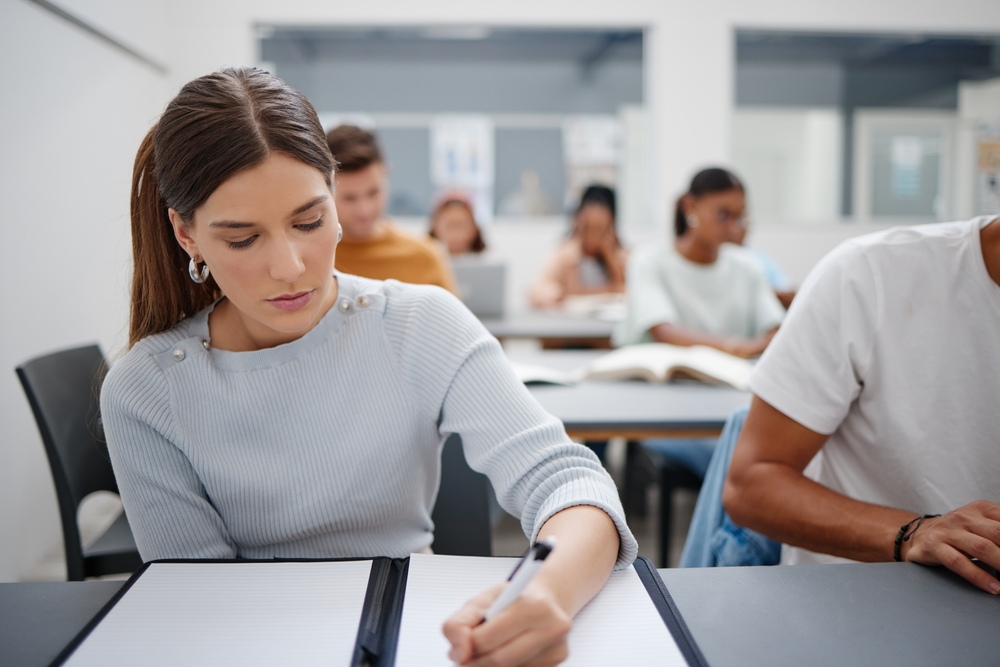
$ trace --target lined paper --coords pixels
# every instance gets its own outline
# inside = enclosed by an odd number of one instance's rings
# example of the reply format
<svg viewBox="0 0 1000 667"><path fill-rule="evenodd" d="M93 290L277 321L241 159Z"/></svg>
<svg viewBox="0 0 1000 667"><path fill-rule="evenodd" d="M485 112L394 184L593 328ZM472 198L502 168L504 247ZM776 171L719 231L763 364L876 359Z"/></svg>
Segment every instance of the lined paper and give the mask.
<svg viewBox="0 0 1000 667"><path fill-rule="evenodd" d="M283 664L302 666L350 665L372 564L371 560L356 561L287 563L153 563L64 664L73 667L109 667L142 665L146 667L240 665L246 667Z"/></svg>
<svg viewBox="0 0 1000 667"><path fill-rule="evenodd" d="M686 662L633 567L612 574L604 589L576 616L569 639L569 658L562 664L568 667L582 667L632 664L687 667ZM447 653L450 647L441 630L443 623L471 597L507 578L518 559L508 558L482 558L411 554L396 660L396 667L450 667Z"/></svg>

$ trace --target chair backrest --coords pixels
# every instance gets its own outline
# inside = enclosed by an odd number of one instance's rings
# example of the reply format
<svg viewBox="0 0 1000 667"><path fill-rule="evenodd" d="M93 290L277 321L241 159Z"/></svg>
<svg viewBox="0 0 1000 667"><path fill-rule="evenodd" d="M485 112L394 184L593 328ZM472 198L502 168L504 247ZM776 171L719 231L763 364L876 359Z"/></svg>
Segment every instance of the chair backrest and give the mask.
<svg viewBox="0 0 1000 667"><path fill-rule="evenodd" d="M473 556L492 556L491 526L489 512L489 495L492 491L487 476L472 470L466 461L460 436L452 435L446 441L442 451L442 470L440 487L432 516L435 526L434 540L432 546L434 553L439 554Z"/></svg>
<svg viewBox="0 0 1000 667"><path fill-rule="evenodd" d="M102 490L118 492L99 418L99 400L100 388L107 370L103 354L97 344L38 357L18 367L16 371L35 417L48 458L60 509L70 580L74 579L72 570L79 564L82 573L83 555L77 521L77 510L80 503L89 493Z"/></svg>

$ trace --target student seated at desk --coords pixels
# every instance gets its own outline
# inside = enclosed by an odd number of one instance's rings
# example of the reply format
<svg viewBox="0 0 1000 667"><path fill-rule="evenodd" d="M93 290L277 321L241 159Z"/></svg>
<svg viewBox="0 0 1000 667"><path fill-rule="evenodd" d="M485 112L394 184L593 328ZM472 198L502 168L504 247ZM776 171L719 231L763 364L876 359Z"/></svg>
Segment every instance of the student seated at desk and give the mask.
<svg viewBox="0 0 1000 667"><path fill-rule="evenodd" d="M742 183L731 173L719 167L700 171L693 179L687 193L677 200L675 215L676 240L672 243L652 245L636 251L628 263L628 310L626 319L616 332L615 341L617 345L656 341L685 346L702 344L742 357L754 357L763 352L784 316L784 309L768 283L762 267L743 250L728 244L734 226L743 225L745 220L745 195Z"/></svg>
<svg viewBox="0 0 1000 667"><path fill-rule="evenodd" d="M235 68L204 76L185 85L141 144L135 165L132 198L134 259L129 352L112 367L102 388L101 407L112 464L142 558L309 558L403 556L428 549L433 537L431 515L440 474L442 443L450 433L460 433L469 465L489 476L502 507L520 518L532 541L553 534L560 544L525 594L497 618L478 624L499 586L475 598L446 624L452 659L464 665L475 658L512 664L555 664L564 660L570 619L601 589L613 568L631 564L637 545L626 525L615 485L592 453L569 440L561 423L542 409L515 376L498 343L453 295L438 287L367 279L334 270L340 228L331 180L335 165L313 106L278 78L254 68Z"/></svg>
<svg viewBox="0 0 1000 667"><path fill-rule="evenodd" d="M585 190L574 217L573 234L553 254L543 271L541 277L531 290L529 296L532 305L541 308L558 306L567 296L591 294L618 293L625 291L625 269L628 253L619 240L615 229L616 203L614 191L604 186L592 185Z"/></svg>
<svg viewBox="0 0 1000 667"><path fill-rule="evenodd" d="M971 557L1000 568L1000 254L1000 219L982 217L970 221L896 228L847 241L822 260L802 286L788 318L751 375L752 404L735 449L723 493L723 504L734 521L784 543L781 563L822 563L844 558L862 561L904 560L931 565L943 565L987 591L1000 594L1000 583L972 563Z"/></svg>
<svg viewBox="0 0 1000 667"><path fill-rule="evenodd" d="M347 273L380 280L392 278L409 283L438 285L456 294L456 285L446 256L436 243L413 237L397 228L383 215L388 194L388 170L374 134L357 126L342 125L327 133L328 146L337 163L335 178L335 194L337 213L343 229L343 239L338 248L336 268Z"/></svg>
<svg viewBox="0 0 1000 667"><path fill-rule="evenodd" d="M465 194L455 190L444 193L439 199L430 218L430 228L428 234L431 238L444 244L451 256L457 256L482 253L487 249L480 229L476 222L472 204Z"/></svg>
<svg viewBox="0 0 1000 667"><path fill-rule="evenodd" d="M745 245L745 241L750 224L749 220L745 220L743 225L731 225L728 241L742 247L757 260L764 270L768 281L782 305L787 309L794 298L795 292L792 283L779 264L768 254L754 247Z"/></svg>

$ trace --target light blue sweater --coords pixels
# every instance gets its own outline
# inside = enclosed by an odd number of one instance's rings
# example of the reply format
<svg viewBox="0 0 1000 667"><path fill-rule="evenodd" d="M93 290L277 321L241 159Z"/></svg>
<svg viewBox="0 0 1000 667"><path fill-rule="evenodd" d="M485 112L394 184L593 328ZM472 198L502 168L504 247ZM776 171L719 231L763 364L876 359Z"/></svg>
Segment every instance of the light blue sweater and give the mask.
<svg viewBox="0 0 1000 667"><path fill-rule="evenodd" d="M523 531L533 539L546 520L564 508L584 504L601 508L613 518L622 539L616 567L627 566L636 557L637 545L626 524L615 486L590 450L569 440L560 421L544 411L514 375L498 343L457 299L442 289L338 274L339 299L316 327L294 342L254 352L227 352L209 347L208 308L167 332L140 340L111 370L102 388L101 405L110 454L126 510L142 559L405 556L432 544L431 513L439 485L441 448L448 434L460 433L470 467L488 475L505 510L521 518Z"/></svg>

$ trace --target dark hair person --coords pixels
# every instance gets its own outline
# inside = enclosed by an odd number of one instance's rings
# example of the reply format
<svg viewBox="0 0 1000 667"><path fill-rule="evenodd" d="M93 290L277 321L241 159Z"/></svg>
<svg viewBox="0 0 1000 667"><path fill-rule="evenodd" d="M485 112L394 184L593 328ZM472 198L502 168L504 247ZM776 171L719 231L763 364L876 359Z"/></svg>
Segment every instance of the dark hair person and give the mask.
<svg viewBox="0 0 1000 667"><path fill-rule="evenodd" d="M676 201L674 220L676 239L671 243L653 245L635 253L628 266L628 316L615 340L620 344L656 341L686 346L700 343L743 357L752 357L762 353L783 318L784 310L771 288L759 263L745 251L728 243L734 227L745 225L746 198L744 186L734 174L722 168L709 168L696 173L686 193Z"/></svg>
<svg viewBox="0 0 1000 667"><path fill-rule="evenodd" d="M439 199L430 217L430 227L428 235L444 244L450 255L455 256L470 253L480 254L487 249L481 231L476 222L472 203L465 194L457 191L450 191L444 193Z"/></svg>
<svg viewBox="0 0 1000 667"><path fill-rule="evenodd" d="M585 189L574 215L572 234L551 256L529 296L535 307L550 307L558 305L568 296L594 294L620 293L625 291L625 271L628 255L617 236L616 225L616 199L614 191L606 186L592 185Z"/></svg>
<svg viewBox="0 0 1000 667"><path fill-rule="evenodd" d="M591 452L569 440L560 422L543 411L510 370L498 343L454 296L439 287L361 278L334 270L340 231L330 180L334 162L312 105L278 78L254 68L228 68L185 84L142 143L136 161L132 200L134 263L130 351L112 367L102 388L101 406L112 464L142 558L284 558L402 556L429 548L442 442L452 433L460 434L469 464L490 477L502 507L520 518L533 540L557 535L560 545L524 596L505 613L479 626L482 610L500 589L478 596L447 622L444 629L456 663L500 658L481 642L486 628L511 663L555 664L565 659L569 620L600 590L614 566L626 567L637 553L613 483Z"/></svg>

